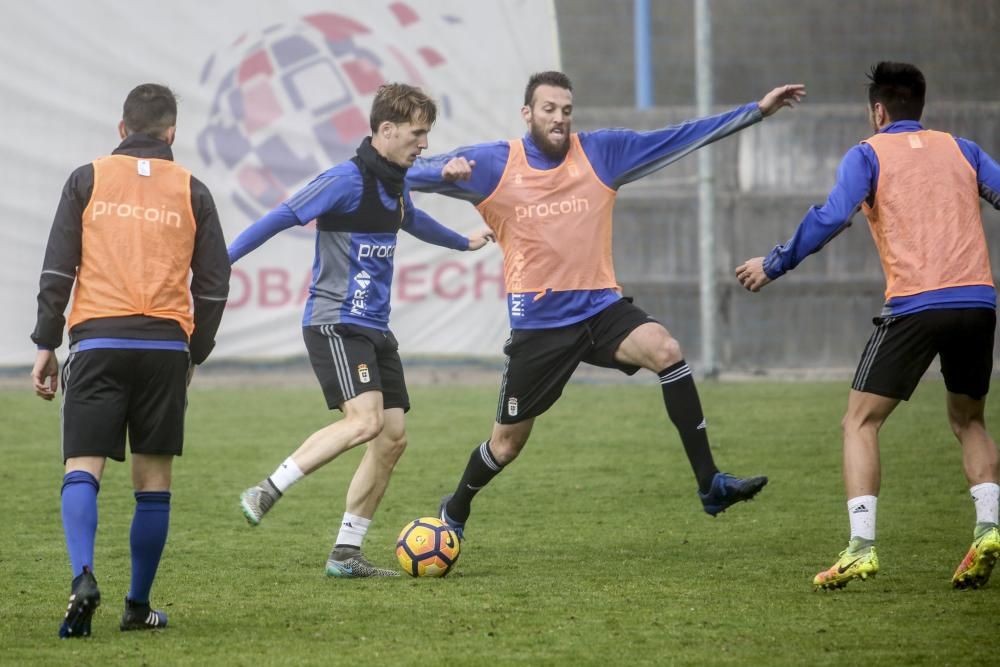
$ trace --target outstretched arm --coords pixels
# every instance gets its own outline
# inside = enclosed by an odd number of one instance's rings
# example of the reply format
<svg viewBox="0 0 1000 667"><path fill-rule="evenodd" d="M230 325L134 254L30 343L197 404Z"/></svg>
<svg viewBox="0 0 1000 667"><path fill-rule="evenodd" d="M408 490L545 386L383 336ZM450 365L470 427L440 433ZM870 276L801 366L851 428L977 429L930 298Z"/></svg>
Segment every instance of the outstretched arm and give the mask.
<svg viewBox="0 0 1000 667"><path fill-rule="evenodd" d="M790 240L783 245L776 246L767 256L749 259L735 269L736 276L742 286L750 291L755 292L795 267L807 256L818 251L848 226L864 200L874 191L874 182L877 171L877 158L869 146L861 144L848 151L838 169L837 181L823 207L811 207Z"/></svg>
<svg viewBox="0 0 1000 667"><path fill-rule="evenodd" d="M509 154L509 143L500 141L460 148L445 154L417 159L412 167L407 170L406 183L414 191L437 193L471 202L475 205L487 198L497 188Z"/></svg>
<svg viewBox="0 0 1000 667"><path fill-rule="evenodd" d="M268 240L280 232L296 225L301 224L296 215L284 202L242 231L228 248L229 259L231 264L259 247Z"/></svg>
<svg viewBox="0 0 1000 667"><path fill-rule="evenodd" d="M797 83L772 89L760 102L752 102L723 113L688 121L656 130L644 132L622 129L610 129L579 133L580 140L586 154L599 178L609 187L617 189L626 184L653 173L698 149L746 128L773 114L783 107L791 107L805 96L805 88Z"/></svg>
<svg viewBox="0 0 1000 667"><path fill-rule="evenodd" d="M787 84L773 89L757 103L764 117L771 116L782 108L792 108L807 95L804 84Z"/></svg>

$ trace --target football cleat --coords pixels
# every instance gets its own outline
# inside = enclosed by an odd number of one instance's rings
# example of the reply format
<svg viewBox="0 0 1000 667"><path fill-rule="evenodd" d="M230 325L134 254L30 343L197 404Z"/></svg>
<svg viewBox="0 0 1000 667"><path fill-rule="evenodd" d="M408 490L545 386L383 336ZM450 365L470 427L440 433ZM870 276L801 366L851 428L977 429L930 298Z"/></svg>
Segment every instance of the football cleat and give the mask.
<svg viewBox="0 0 1000 667"><path fill-rule="evenodd" d="M865 580L876 575L879 569L877 554L874 546L869 546L853 551L849 548L841 552L837 562L827 570L818 573L813 580L813 584L817 589L832 590L843 588L853 579Z"/></svg>
<svg viewBox="0 0 1000 667"><path fill-rule="evenodd" d="M395 570L380 568L369 562L359 550L351 550L346 553L342 550L334 548L327 560L325 574L330 577L346 578L389 577L399 577L400 573Z"/></svg>
<svg viewBox="0 0 1000 667"><path fill-rule="evenodd" d="M240 503L243 514L250 525L257 526L265 515L273 506L281 496L268 479L259 484L246 490L241 494Z"/></svg>
<svg viewBox="0 0 1000 667"><path fill-rule="evenodd" d="M448 524L458 537L460 542L464 542L464 522L458 522L452 519L448 516L446 508L453 495L454 494L448 494L443 497L440 504L438 518Z"/></svg>
<svg viewBox="0 0 1000 667"><path fill-rule="evenodd" d="M147 630L165 628L167 624L167 615L159 610L151 609L149 603L141 603L130 600L126 597L125 602L125 607L120 624L120 631Z"/></svg>
<svg viewBox="0 0 1000 667"><path fill-rule="evenodd" d="M698 492L705 511L713 517L723 512L735 503L751 499L765 487L769 479L765 476L745 478L739 478L727 473L717 472L713 478L711 486L707 493Z"/></svg>
<svg viewBox="0 0 1000 667"><path fill-rule="evenodd" d="M100 594L95 577L88 566L84 566L82 573L73 580L68 604L64 619L59 629L59 637L63 639L91 636L91 623L94 613L100 604Z"/></svg>
<svg viewBox="0 0 1000 667"><path fill-rule="evenodd" d="M952 579L953 587L958 589L977 588L986 585L994 567L1000 557L1000 530L996 525L986 531L974 541L965 557L959 565Z"/></svg>

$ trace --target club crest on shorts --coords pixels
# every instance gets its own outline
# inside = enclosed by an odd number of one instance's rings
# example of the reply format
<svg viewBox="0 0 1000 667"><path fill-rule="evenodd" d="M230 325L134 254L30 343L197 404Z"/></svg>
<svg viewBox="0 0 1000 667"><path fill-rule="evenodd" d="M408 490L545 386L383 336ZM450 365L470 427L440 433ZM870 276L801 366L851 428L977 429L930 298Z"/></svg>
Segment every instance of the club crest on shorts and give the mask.
<svg viewBox="0 0 1000 667"><path fill-rule="evenodd" d="M507 409L508 415L512 417L517 416L518 412L518 400L515 396L508 399L507 405Z"/></svg>
<svg viewBox="0 0 1000 667"><path fill-rule="evenodd" d="M358 377L362 383L368 383L370 380L370 375L368 367L366 363L362 363L358 365Z"/></svg>

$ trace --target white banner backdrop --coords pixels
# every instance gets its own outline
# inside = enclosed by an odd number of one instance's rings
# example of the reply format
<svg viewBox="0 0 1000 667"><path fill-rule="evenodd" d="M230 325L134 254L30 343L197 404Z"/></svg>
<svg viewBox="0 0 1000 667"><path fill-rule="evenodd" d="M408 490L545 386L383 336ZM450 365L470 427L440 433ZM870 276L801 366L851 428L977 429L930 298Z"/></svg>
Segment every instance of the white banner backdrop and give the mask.
<svg viewBox="0 0 1000 667"><path fill-rule="evenodd" d="M168 84L180 97L175 159L207 184L215 197L227 241L327 167L350 157L367 130L368 111L375 90L382 81L403 81L421 86L439 102L438 120L430 136L430 155L466 144L519 136L524 130L519 113L523 88L532 71L560 68L553 2L537 0L434 0L270 1L154 2L46 0L6 5L0 27L0 166L0 311L5 314L0 333L0 365L29 365L35 355L29 336L34 325L38 277L51 221L65 180L74 168L112 150L118 144L117 127L126 93L140 82ZM424 244L402 232L397 251L391 322L404 354L497 355L508 332L499 248L462 253ZM234 265L230 301L213 358L271 358L302 354L301 317L313 256L313 230L297 228L283 232ZM446 225L468 235L483 223L470 204L419 194L415 203Z"/></svg>

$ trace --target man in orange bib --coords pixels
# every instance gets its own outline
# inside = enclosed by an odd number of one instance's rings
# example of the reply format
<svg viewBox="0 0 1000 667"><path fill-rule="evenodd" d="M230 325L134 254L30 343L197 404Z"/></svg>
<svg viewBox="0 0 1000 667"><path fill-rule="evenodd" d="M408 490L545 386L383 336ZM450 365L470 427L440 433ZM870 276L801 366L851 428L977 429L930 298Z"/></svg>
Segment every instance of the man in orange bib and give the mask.
<svg viewBox="0 0 1000 667"><path fill-rule="evenodd" d="M747 127L799 100L805 91L801 85L780 86L761 99L725 113L650 132L619 130L571 133L573 105L572 85L564 73L551 71L534 74L527 84L521 113L529 132L521 139L475 145L417 163L406 175L414 190L437 192L471 201L494 232L504 254L504 274L512 332L504 350L507 357L496 418L491 437L474 449L456 491L441 502L440 514L462 537L473 497L522 451L536 419L554 404L580 362L617 369L631 375L643 367L657 373L668 415L677 430L695 475L703 509L712 516L757 494L767 482L767 477L741 478L720 472L714 462L695 382L678 343L663 325L621 295L612 264L612 212L619 187L655 171L705 145Z"/></svg>
<svg viewBox="0 0 1000 667"><path fill-rule="evenodd" d="M983 421L993 362L996 296L980 213L980 196L1000 209L1000 166L973 142L920 126L926 87L922 73L911 64L882 62L873 67L868 88L870 120L876 134L848 151L838 169L837 182L825 205L809 210L790 241L764 257L752 258L735 269L740 283L753 293L793 268L843 230L860 207L867 218L886 276L885 305L857 368L844 419L844 471L851 531L849 545L832 567L815 575L813 583L818 588L837 589L856 578L865 579L878 573L879 564L874 545L877 496L880 485L879 429L901 400L908 400L935 356L939 356L947 391L949 422L962 447L964 468L977 516L973 543L951 580L956 589L984 586L1000 554L998 524L998 450Z"/></svg>
<svg viewBox="0 0 1000 667"><path fill-rule="evenodd" d="M69 603L59 634L63 639L89 636L92 616L101 600L95 576L94 547L97 524L97 497L107 457L123 462L127 432L131 453L136 506L130 534L131 580L120 630L160 629L168 623L166 614L150 607L149 596L168 533L172 459L182 454L187 388L193 369L210 355L228 295L230 267L220 223L211 194L189 171L173 161L171 146L175 136L177 108L174 93L162 85L142 84L128 94L118 128L122 143L111 153L73 171L65 185L48 240L40 281L37 324L31 339L39 346L31 378L38 397L52 401L59 386L59 366L54 351L62 343L65 309L75 284L69 323L70 350L63 369L62 456L65 466L61 497L63 523L73 574Z"/></svg>

